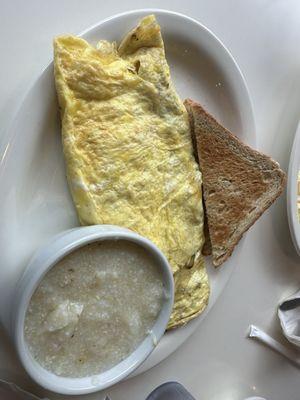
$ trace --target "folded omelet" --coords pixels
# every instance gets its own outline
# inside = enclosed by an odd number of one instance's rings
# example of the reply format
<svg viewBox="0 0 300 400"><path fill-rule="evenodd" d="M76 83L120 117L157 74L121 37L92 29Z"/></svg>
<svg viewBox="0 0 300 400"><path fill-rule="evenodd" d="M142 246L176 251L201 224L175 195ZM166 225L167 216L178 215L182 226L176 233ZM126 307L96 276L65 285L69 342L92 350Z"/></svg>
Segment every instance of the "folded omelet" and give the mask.
<svg viewBox="0 0 300 400"><path fill-rule="evenodd" d="M114 43L101 40L95 48L82 39L72 36L59 36L54 41L54 60L56 85L62 120L62 134L68 181L73 199L81 224L113 224L129 228L150 239L163 251L172 266L175 282L175 302L169 328L185 323L200 313L207 306L209 294L209 284L201 253L203 242L203 214L201 188L201 174L194 157L189 124L187 113L172 84L159 25L153 15L143 18L138 26L125 37L119 47Z"/></svg>

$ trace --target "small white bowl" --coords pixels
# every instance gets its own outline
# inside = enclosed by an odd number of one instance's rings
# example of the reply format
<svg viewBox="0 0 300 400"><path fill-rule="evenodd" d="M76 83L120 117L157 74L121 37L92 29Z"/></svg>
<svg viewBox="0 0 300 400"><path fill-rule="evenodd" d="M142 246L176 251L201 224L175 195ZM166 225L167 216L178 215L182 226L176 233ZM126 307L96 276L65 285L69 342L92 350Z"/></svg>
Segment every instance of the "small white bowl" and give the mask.
<svg viewBox="0 0 300 400"><path fill-rule="evenodd" d="M49 243L35 254L29 263L16 289L15 303L13 309L11 330L20 359L27 372L35 381L48 390L63 394L84 394L94 392L108 387L123 379L133 371L149 356L164 333L168 323L172 309L174 297L174 288L172 272L167 260L161 251L149 240L127 229L110 225L95 225L72 229L55 236ZM161 271L166 296L161 310L151 331L134 352L121 362L109 370L94 376L81 378L70 378L57 376L43 368L32 356L27 346L24 336L24 322L27 309L32 296L44 276L58 261L71 252L89 243L104 240L128 240L141 246L152 255Z"/></svg>

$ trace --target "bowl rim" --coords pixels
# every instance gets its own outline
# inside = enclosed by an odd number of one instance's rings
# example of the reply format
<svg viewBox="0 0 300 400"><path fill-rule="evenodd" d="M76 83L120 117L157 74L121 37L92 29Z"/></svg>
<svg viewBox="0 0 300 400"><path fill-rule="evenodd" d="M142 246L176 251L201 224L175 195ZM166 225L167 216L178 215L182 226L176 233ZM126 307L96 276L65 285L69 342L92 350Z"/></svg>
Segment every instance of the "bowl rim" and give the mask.
<svg viewBox="0 0 300 400"><path fill-rule="evenodd" d="M165 256L157 246L146 238L125 228L111 225L94 225L85 227L79 227L65 231L53 237L48 244L37 250L28 264L16 288L16 293L12 316L12 331L14 335L14 340L19 357L28 374L38 383L46 389L63 394L85 394L95 392L106 388L118 382L127 376L147 359L165 332L172 310L174 299L174 286L172 270ZM70 378L58 376L42 367L32 356L27 346L24 335L24 325L26 312L31 298L34 292L47 272L63 258L72 252L88 244L105 240L126 240L144 248L150 254L154 257L161 272L166 295L160 312L152 328L136 349L123 360L110 369L99 374L82 378Z"/></svg>
<svg viewBox="0 0 300 400"><path fill-rule="evenodd" d="M300 171L300 122L299 120L296 130L291 152L288 170L287 193L287 207L288 221L291 235L293 243L298 255L300 256L300 221L298 215L298 190L299 186L298 179L298 175Z"/></svg>

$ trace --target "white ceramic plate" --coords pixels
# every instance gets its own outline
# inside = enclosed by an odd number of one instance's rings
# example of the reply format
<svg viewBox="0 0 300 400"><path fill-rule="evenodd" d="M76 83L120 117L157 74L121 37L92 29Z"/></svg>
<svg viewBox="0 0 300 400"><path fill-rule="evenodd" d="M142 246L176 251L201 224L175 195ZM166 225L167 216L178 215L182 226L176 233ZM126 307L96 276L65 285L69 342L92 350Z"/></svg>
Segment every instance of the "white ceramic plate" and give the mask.
<svg viewBox="0 0 300 400"><path fill-rule="evenodd" d="M5 326L9 325L10 306L16 281L34 250L41 245L51 236L61 231L79 225L67 186L61 145L60 128L53 77L53 67L51 63L41 74L23 100L10 129L9 142L4 144L0 167L0 221L0 250L1 258L0 281L0 317ZM81 36L95 44L99 39L120 40L127 31L134 27L141 17L154 12L161 26L172 77L178 91L182 98L189 97L200 102L222 123L250 145L255 145L255 131L251 104L244 79L235 61L215 35L197 21L183 15L162 10L139 10L112 17L85 31ZM194 331L213 306L223 290L239 258L242 242L229 261L222 268L215 270L208 261L207 265L211 283L211 294L209 306L204 314L184 327L166 334L150 357L134 374L146 370L158 363L179 347Z"/></svg>
<svg viewBox="0 0 300 400"><path fill-rule="evenodd" d="M296 132L291 154L288 175L287 200L287 205L289 225L293 242L296 249L300 257L300 222L298 216L298 208L297 203L300 202L300 197L298 179L298 174L300 170L300 121Z"/></svg>

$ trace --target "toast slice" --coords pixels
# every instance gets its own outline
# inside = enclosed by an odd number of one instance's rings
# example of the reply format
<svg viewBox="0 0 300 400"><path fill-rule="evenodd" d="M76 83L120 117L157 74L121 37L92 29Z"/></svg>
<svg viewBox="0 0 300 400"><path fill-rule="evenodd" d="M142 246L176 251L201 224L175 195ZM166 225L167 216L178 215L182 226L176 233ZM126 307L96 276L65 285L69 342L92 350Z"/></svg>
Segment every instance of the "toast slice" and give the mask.
<svg viewBox="0 0 300 400"><path fill-rule="evenodd" d="M279 164L267 156L247 146L220 124L198 104L188 98L184 103L189 115L196 155L198 158L203 181L203 197L206 213L209 237L211 244L213 264L219 267L230 255L242 236L283 191L286 180L285 173L280 169ZM204 248L209 250L209 241Z"/></svg>

